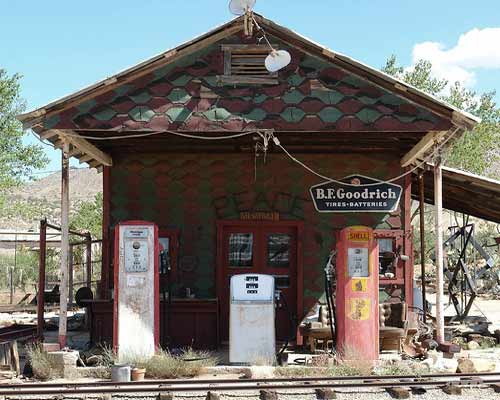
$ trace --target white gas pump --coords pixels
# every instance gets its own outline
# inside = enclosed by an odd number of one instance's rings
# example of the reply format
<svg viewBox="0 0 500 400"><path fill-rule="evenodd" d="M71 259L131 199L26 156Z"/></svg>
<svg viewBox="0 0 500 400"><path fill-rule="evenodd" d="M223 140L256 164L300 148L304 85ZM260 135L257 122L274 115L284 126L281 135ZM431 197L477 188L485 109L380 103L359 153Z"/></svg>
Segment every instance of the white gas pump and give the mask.
<svg viewBox="0 0 500 400"><path fill-rule="evenodd" d="M114 329L113 336L114 348L120 360L127 356L153 356L159 344L159 289L158 262L158 227L153 223L142 221L127 221L118 224L115 228L114 302Z"/></svg>
<svg viewBox="0 0 500 400"><path fill-rule="evenodd" d="M274 360L276 350L275 345L275 299L274 276L259 274L242 274L232 276L230 283L230 350L229 359L230 363L253 363L259 360Z"/></svg>

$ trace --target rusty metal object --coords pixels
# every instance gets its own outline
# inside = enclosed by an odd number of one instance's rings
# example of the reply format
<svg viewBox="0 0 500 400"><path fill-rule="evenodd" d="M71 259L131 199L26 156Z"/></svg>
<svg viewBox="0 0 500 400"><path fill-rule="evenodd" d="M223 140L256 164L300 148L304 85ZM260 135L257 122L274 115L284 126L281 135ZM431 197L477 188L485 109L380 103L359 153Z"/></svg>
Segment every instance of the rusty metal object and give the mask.
<svg viewBox="0 0 500 400"><path fill-rule="evenodd" d="M0 342L6 342L14 340L20 340L32 338L33 340L37 334L37 325L25 325L15 324L7 327L0 328Z"/></svg>

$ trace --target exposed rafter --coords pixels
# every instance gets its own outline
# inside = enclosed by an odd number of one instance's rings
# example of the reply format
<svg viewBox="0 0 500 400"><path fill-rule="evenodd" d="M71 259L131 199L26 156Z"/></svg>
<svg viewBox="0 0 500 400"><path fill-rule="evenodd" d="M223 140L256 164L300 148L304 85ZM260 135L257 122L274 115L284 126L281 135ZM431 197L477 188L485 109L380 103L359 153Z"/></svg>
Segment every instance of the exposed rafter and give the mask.
<svg viewBox="0 0 500 400"><path fill-rule="evenodd" d="M92 144L87 140L83 138L78 136L76 132L69 130L54 130L61 140L63 138L69 142L75 149L79 153L89 156L89 165L94 167L99 165L112 166L112 160L111 156L105 153Z"/></svg>
<svg viewBox="0 0 500 400"><path fill-rule="evenodd" d="M401 167L406 167L414 163L423 156L426 152L436 144L446 135L446 131L431 131L424 136L411 150L402 157L401 162Z"/></svg>

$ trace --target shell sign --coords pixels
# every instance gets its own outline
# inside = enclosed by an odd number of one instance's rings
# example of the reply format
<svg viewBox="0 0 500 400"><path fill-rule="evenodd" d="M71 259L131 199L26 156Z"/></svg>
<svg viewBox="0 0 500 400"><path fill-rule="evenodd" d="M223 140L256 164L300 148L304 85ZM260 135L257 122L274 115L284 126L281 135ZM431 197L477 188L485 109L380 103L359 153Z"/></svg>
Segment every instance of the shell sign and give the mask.
<svg viewBox="0 0 500 400"><path fill-rule="evenodd" d="M311 187L310 191L313 202L318 212L380 212L387 213L395 211L398 207L402 192L402 186L359 175L352 175L342 179L341 182L329 181Z"/></svg>

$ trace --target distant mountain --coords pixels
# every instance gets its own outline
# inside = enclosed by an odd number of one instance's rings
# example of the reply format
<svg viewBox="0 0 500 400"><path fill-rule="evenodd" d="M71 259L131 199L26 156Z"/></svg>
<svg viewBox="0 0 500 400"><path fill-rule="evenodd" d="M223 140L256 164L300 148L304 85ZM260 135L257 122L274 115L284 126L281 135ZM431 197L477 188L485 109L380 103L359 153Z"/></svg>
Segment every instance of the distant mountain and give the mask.
<svg viewBox="0 0 500 400"><path fill-rule="evenodd" d="M7 196L7 200L0 208L0 224L3 229L27 229L32 228L37 229L39 224L40 219L46 217L48 221L56 224L60 223L61 176L60 171L37 180L28 182L15 190ZM95 169L70 169L70 176L69 180L71 211L81 202L92 200L96 194L102 191L102 174L98 173Z"/></svg>

